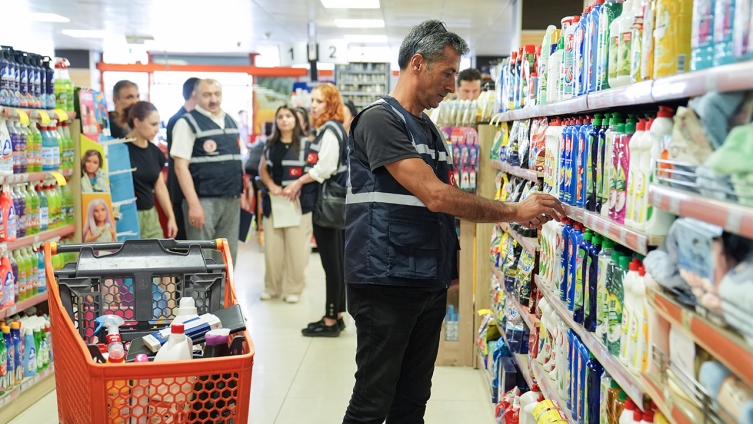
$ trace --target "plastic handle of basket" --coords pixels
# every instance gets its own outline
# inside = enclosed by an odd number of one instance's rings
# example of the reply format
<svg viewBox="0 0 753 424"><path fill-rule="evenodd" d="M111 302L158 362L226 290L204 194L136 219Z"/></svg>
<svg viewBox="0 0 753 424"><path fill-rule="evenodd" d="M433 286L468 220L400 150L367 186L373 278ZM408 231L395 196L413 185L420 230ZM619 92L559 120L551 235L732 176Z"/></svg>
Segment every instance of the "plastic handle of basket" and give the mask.
<svg viewBox="0 0 753 424"><path fill-rule="evenodd" d="M84 248L91 248L95 251L118 250L122 247L123 243L88 243L86 244L57 244L57 253L76 252L80 252Z"/></svg>

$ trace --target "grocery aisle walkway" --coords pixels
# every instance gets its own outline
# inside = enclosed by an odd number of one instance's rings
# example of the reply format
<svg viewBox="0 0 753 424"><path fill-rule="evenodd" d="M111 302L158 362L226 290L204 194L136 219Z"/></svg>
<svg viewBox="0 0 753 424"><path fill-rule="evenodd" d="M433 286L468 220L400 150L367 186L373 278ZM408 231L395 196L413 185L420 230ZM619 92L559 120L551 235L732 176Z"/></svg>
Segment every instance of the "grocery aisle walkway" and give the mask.
<svg viewBox="0 0 753 424"><path fill-rule="evenodd" d="M300 330L305 324L321 318L324 301L324 275L318 255L312 254L308 271L308 283L299 304L289 305L279 301L261 302L258 297L263 289L264 257L255 241L240 245L236 275L237 292L248 316L250 333L256 346L256 352L250 403L250 424L335 424L341 422L350 397L356 368L354 359L356 342L354 325L350 317L346 318L347 329L338 339L312 339L301 337ZM480 371L468 368L438 367L435 372L431 400L428 406L425 421L429 424L494 424L493 412ZM11 423L53 424L58 422L55 392L53 392Z"/></svg>

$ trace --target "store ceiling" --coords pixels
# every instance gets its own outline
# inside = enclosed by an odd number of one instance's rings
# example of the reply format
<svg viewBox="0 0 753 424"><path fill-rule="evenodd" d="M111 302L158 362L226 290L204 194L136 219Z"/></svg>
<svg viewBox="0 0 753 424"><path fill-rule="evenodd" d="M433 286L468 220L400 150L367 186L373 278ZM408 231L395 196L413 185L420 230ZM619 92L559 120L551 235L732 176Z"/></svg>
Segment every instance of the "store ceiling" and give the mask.
<svg viewBox="0 0 753 424"><path fill-rule="evenodd" d="M41 0L0 0L4 17L0 32L0 42L22 49L44 53L53 49L87 49L103 51L128 48L126 37L149 39L147 46L151 50L179 53L218 54L244 54L252 52L273 52L277 43L307 40L307 23L313 20L317 23L319 39L342 39L345 34L387 34L389 49L397 49L410 27L425 19L438 18L447 23L449 29L457 32L469 42L475 55L506 54L514 31L512 0L382 0L380 9L325 9L319 0ZM334 19L384 19L385 28L336 28ZM71 19L69 23L51 23L29 22L27 12L55 13ZM105 31L106 39L73 38L62 33L64 29Z"/></svg>

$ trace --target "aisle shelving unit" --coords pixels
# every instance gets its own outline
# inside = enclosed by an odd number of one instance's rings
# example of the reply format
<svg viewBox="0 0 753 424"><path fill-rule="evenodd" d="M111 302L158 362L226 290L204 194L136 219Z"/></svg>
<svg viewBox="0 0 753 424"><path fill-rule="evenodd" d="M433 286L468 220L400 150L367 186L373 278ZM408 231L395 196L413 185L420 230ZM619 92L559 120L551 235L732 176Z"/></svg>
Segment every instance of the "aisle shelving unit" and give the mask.
<svg viewBox="0 0 753 424"><path fill-rule="evenodd" d="M38 234L16 239L15 241L7 242L0 244L0 248L3 252L15 250L23 247L30 246L35 243L46 241L54 238L66 236L74 233L77 227L73 224L56 229L42 232Z"/></svg>
<svg viewBox="0 0 753 424"><path fill-rule="evenodd" d="M537 172L533 170L523 168L509 165L508 163L498 160L492 160L491 163L494 168L515 176L531 181L536 182L538 178L545 176L542 172Z"/></svg>
<svg viewBox="0 0 753 424"><path fill-rule="evenodd" d="M614 107L654 103L687 98L704 94L711 91L717 91L722 92L753 89L753 60L739 63L715 67L704 70L670 76L597 92L567 100L508 111L493 116L492 121L509 121L546 116L566 115L587 112L593 112Z"/></svg>
<svg viewBox="0 0 753 424"><path fill-rule="evenodd" d="M537 239L533 238L525 237L520 234L512 229L507 223L498 223L502 228L509 232L512 237L527 251L533 255L535 255L539 248L539 244Z"/></svg>
<svg viewBox="0 0 753 424"><path fill-rule="evenodd" d="M343 99L352 101L359 108L365 107L374 101L388 94L389 90L390 76L390 63L351 63L347 65L337 65L335 71L335 80L338 88Z"/></svg>
<svg viewBox="0 0 753 424"><path fill-rule="evenodd" d="M582 208L565 205L563 205L570 218L582 223L587 227L598 233L606 236L612 240L643 255L647 255L649 246L659 246L664 240L664 236L649 236L633 229L623 224L618 223L597 213L588 211Z"/></svg>
<svg viewBox="0 0 753 424"><path fill-rule="evenodd" d="M46 171L34 173L29 173L17 174L5 176L0 177L0 184L12 184L28 182L44 181L52 176L53 172L58 172L66 177L70 177L73 173L73 169L67 169L69 170L53 171Z"/></svg>
<svg viewBox="0 0 753 424"><path fill-rule="evenodd" d="M530 330L534 330L535 328L540 326L540 321L535 314L531 314L526 308L522 306L518 300L513 294L508 292L505 290L506 295L508 299L512 304L514 308L519 313ZM500 270L492 264L490 263L492 267L494 273L500 281L504 281L504 276Z"/></svg>
<svg viewBox="0 0 753 424"><path fill-rule="evenodd" d="M54 362L41 372L32 377L25 378L12 390L4 394L0 399L0 422L7 422L2 419L6 407L18 400L21 395L31 391L34 389L47 389L45 393L47 393L55 388L54 375Z"/></svg>
<svg viewBox="0 0 753 424"><path fill-rule="evenodd" d="M672 393L667 384L662 383L662 376L658 374L653 374L643 373L641 376L641 381L652 401L664 415L670 419L673 424L704 424L703 416L700 410L688 401L678 398Z"/></svg>
<svg viewBox="0 0 753 424"><path fill-rule="evenodd" d="M613 379L619 383L621 388L628 394L633 401L643 409L643 397L646 392L640 382L639 378L628 370L620 363L619 359L610 354L608 350L601 341L597 339L594 333L589 332L580 324L574 321L572 312L563 304L558 295L555 295L540 279L537 274L534 278L539 290L557 313L567 324L571 328L575 331L589 350Z"/></svg>
<svg viewBox="0 0 753 424"><path fill-rule="evenodd" d="M33 306L35 306L43 302L47 301L48 297L48 292L45 291L25 300L19 302L13 305L0 309L0 320L4 320L20 311L22 311Z"/></svg>
<svg viewBox="0 0 753 424"><path fill-rule="evenodd" d="M532 365L531 367L534 377L546 399L554 401L558 404L570 423L572 424L576 424L576 421L572 418L572 414L566 403L559 396L555 389L554 382L550 379L548 375L544 370L541 364L536 361L532 361Z"/></svg>

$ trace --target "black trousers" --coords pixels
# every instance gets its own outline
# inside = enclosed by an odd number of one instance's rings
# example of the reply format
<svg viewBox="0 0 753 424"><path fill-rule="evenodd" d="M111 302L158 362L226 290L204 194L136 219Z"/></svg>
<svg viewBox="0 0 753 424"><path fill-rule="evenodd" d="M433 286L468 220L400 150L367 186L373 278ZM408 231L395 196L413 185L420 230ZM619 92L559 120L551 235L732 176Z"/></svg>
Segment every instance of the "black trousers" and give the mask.
<svg viewBox="0 0 753 424"><path fill-rule="evenodd" d="M346 302L344 268L344 230L335 229L322 227L313 223L313 232L317 245L326 278L326 306L325 317L329 318L336 319L338 314L346 311Z"/></svg>
<svg viewBox="0 0 753 424"><path fill-rule="evenodd" d="M440 340L441 324L445 316L447 297L447 290L433 291L372 285L354 285L348 284L348 310L355 320L357 335L356 363L357 367L355 387L342 424L381 424L386 420L386 424L422 424L427 402L430 397L432 378Z"/></svg>

